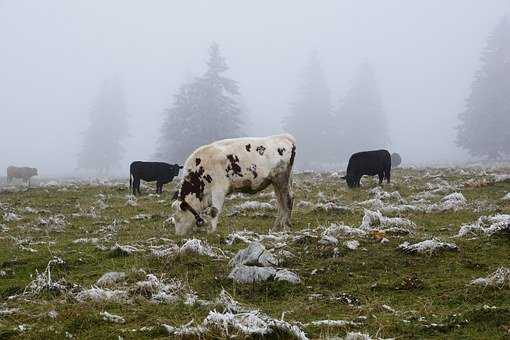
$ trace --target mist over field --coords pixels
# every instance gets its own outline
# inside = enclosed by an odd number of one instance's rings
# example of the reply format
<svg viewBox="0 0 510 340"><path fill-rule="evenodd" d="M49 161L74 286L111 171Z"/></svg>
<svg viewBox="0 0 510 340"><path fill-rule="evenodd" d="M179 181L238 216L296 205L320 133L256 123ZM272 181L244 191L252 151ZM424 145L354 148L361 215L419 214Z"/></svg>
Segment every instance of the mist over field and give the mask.
<svg viewBox="0 0 510 340"><path fill-rule="evenodd" d="M134 160L155 160L157 156L166 114L181 86L206 72L209 47L216 42L229 67L224 76L237 81L242 135L261 136L284 132L285 118L292 114L299 97L300 83L312 57L320 66L332 116L341 108L363 65L369 65L375 82L389 138L389 142L381 141L380 147L400 153L405 164L449 164L481 159L456 146L457 127L476 73L481 67L481 55L490 34L510 8L507 0L477 1L342 1L180 1L126 2L122 1L45 1L2 0L0 4L0 176L5 176L5 169L10 165L38 167L40 176L74 175L79 167L79 156L87 137L94 142L86 152L102 154L105 150L100 139L86 136L94 110L109 83L117 82L122 103L118 112L123 115L120 122L118 162L108 172L128 176L128 163ZM321 162L343 164L347 161L343 151L335 153L335 147L350 152L346 146L351 138L331 147ZM348 129L363 141L367 128L363 122ZM329 133L333 134L356 118L343 116ZM301 145L307 143L306 139L298 138L298 158ZM185 159L161 159L165 161L182 163ZM327 113L321 117L317 112L318 121L328 120Z"/></svg>

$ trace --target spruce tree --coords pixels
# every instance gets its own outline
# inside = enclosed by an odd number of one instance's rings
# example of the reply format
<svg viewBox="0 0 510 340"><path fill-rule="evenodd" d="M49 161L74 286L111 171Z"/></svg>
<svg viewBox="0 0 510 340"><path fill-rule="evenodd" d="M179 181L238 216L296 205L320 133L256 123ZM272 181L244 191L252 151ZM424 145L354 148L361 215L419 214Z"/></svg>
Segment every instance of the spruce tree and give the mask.
<svg viewBox="0 0 510 340"><path fill-rule="evenodd" d="M508 16L504 16L489 36L481 57L482 67L476 74L471 87L471 91L466 101L466 108L459 116L461 123L458 127L457 145L467 150L472 156L483 157L493 160L510 155L510 20Z"/></svg>
<svg viewBox="0 0 510 340"><path fill-rule="evenodd" d="M314 167L330 161L332 154L332 143L334 130L331 127L331 121L332 115L329 89L319 61L316 55L312 53L300 77L295 99L291 104L290 109L290 113L283 121L283 127L297 139L299 150L299 158L296 160L298 167Z"/></svg>
<svg viewBox="0 0 510 340"><path fill-rule="evenodd" d="M119 165L125 151L122 145L125 140L128 136L128 118L123 90L118 78L114 78L104 82L103 86L95 101L89 114L89 126L84 133L82 149L78 156L78 169L91 173L91 172L99 175L107 175L111 173L115 166Z"/></svg>
<svg viewBox="0 0 510 340"><path fill-rule="evenodd" d="M237 82L224 76L224 74L228 69L225 59L221 54L218 44L214 43L209 47L209 57L207 63L207 71L201 76L186 84L182 85L175 97L172 107L166 110L156 155L160 160L174 162L183 163L191 152L198 147L220 139L238 137L240 133L241 119L241 110L239 102L239 87Z"/></svg>
<svg viewBox="0 0 510 340"><path fill-rule="evenodd" d="M339 147L339 156L347 160L348 156L354 152L385 148L388 147L390 142L386 118L383 110L380 92L373 69L369 64L363 63L360 67L351 87L341 102L335 118L337 134L337 143Z"/></svg>

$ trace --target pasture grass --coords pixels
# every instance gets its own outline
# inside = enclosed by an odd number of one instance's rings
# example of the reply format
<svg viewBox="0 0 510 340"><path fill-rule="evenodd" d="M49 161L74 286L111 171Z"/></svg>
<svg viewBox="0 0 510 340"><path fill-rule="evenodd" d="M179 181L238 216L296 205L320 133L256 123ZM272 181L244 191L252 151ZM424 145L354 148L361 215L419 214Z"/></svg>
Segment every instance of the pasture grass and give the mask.
<svg viewBox="0 0 510 340"><path fill-rule="evenodd" d="M316 239L306 239L298 243L289 243L286 248L297 256L286 263L285 267L299 274L302 282L298 285L281 282L269 282L253 285L238 285L228 279L228 260L215 260L204 256L190 255L156 259L144 251L123 257L98 248L91 244L75 244L73 240L86 237L102 237L97 231L117 220L119 228L113 239L120 244L128 244L152 238L166 237L183 244L183 239L174 235L172 227L164 222L170 213L171 185L161 196L147 195L154 191L147 188L134 207L125 205L128 189L124 186L81 186L63 191L58 187L34 188L27 191L0 193L0 203L6 203L22 217L21 221L1 222L9 229L0 233L0 269L7 274L0 278L0 297L3 307L20 308L18 313L0 316L0 338L61 339L68 334L81 339L152 338L165 337L160 324L183 325L194 319L199 324L212 308L184 303L154 304L140 296L128 304L110 303L78 303L72 296L48 293L29 298L8 299L9 296L22 293L37 271L42 272L53 255L61 257L66 264L52 268L52 276L88 288L104 273L110 271L129 271L128 281L142 279L134 272L141 268L162 278L178 278L196 291L200 299L214 300L223 288L238 301L279 319L283 313L286 320L305 323L325 319L360 320L360 326L326 327L302 326L310 339L344 335L350 331L359 331L375 337L420 338L504 338L509 336L510 322L510 289L472 287L468 285L472 279L490 274L501 266L510 267L510 239L506 236L453 238L462 224L473 222L481 216L510 212L510 203L500 200L510 189L510 182L506 181L482 187L463 187L459 189L468 201L469 209L432 213L403 213L390 215L408 218L417 224L417 233L405 236L388 236L389 242L383 245L370 237L358 238L361 246L353 252L339 244L340 257L332 257L332 248L318 243ZM351 190L338 179L325 174L303 173L294 176L295 203L304 200L316 202L319 192L339 204L354 207L352 212L338 213L295 208L292 219L294 230L324 226L334 222L359 227L364 209L353 204L370 198L368 191L378 185L375 180L365 179L363 188ZM248 216L227 216L230 207L243 201L237 199L228 201L220 219L218 235L200 232L193 236L207 241L212 245L232 254L246 246L240 243L225 245L225 238L231 231L244 229L266 234L271 229L275 212L269 212L270 217ZM427 190L427 184L436 176L450 183L460 183L473 178L458 171L446 169L413 170L400 169L393 172L393 184L383 184L383 189L389 192L397 190L406 199L419 192ZM397 251L396 247L404 241L417 242L434 237L456 243L460 250L432 255L408 255ZM62 231L35 230L38 219L63 213L67 222ZM105 195L108 206L105 210L96 209L97 218L71 216L95 206L99 194ZM125 317L126 323L118 324L103 321L99 314L102 310ZM26 238L32 241L53 242L31 246L36 252L23 251L14 241ZM354 303L326 299L343 295L353 298ZM132 220L135 215L144 213L152 217L144 220ZM49 310L57 310L57 318L48 317ZM23 212L26 206L36 209L38 213ZM17 327L22 324L29 325L29 330L20 331ZM310 294L322 294L322 299L310 299ZM270 200L254 196L254 200Z"/></svg>

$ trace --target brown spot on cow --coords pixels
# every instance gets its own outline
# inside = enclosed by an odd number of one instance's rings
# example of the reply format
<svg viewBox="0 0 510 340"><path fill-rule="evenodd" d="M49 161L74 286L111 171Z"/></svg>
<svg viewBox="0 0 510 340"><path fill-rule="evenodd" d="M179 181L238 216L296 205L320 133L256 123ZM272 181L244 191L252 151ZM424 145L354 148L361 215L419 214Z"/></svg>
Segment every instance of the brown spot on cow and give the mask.
<svg viewBox="0 0 510 340"><path fill-rule="evenodd" d="M283 154L286 150L283 146L282 148L278 148L277 150L280 156L283 156Z"/></svg>
<svg viewBox="0 0 510 340"><path fill-rule="evenodd" d="M197 170L193 171L189 171L182 183L180 191L180 197L181 201L185 201L186 196L194 193L199 200L202 200L205 184L201 177L204 173L204 169L201 165Z"/></svg>
<svg viewBox="0 0 510 340"><path fill-rule="evenodd" d="M208 183L210 183L212 182L212 177L208 174L203 177Z"/></svg>
<svg viewBox="0 0 510 340"><path fill-rule="evenodd" d="M256 150L260 155L263 155L266 149L264 146L261 145L257 147Z"/></svg>
<svg viewBox="0 0 510 340"><path fill-rule="evenodd" d="M246 144L248 145L245 145L246 150L249 152L251 152L251 144Z"/></svg>
<svg viewBox="0 0 510 340"><path fill-rule="evenodd" d="M226 175L227 177L236 176L243 177L242 170L239 164L239 159L237 155L234 155L230 154L226 156L230 163L227 167L226 170L227 174Z"/></svg>
<svg viewBox="0 0 510 340"><path fill-rule="evenodd" d="M196 158L195 161L197 167L201 162L201 159L200 158Z"/></svg>

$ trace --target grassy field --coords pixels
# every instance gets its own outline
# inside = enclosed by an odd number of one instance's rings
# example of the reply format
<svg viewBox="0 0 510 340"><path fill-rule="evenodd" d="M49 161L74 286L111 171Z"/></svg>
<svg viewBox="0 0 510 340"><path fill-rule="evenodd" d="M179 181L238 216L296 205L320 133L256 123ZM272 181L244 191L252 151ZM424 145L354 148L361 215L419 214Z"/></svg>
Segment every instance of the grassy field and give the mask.
<svg viewBox="0 0 510 340"><path fill-rule="evenodd" d="M160 196L152 195L152 186L131 205L127 204L129 191L124 183L108 182L103 184L69 183L33 188L29 190L5 189L0 193L0 246L2 250L0 254L0 338L67 338L112 339L149 338L169 336L160 325L200 325L212 310L221 311L222 307L216 300L222 289L244 306L297 325L310 338L343 337L350 332L360 332L375 338L505 338L510 336L510 289L508 282L499 287L480 287L469 284L473 279L488 276L500 267L510 267L509 239L505 234L455 236L463 224L475 222L481 215L510 214L510 201L501 199L510 191L510 181L496 174L510 174L510 169L399 169L394 171L392 183L381 186L384 193L400 192L387 197L373 189L378 186L376 181L365 179L361 189L349 190L336 174L302 173L294 175L295 208L292 215L293 229L283 234L275 234L271 227L276 212L270 209L241 210L232 214L235 206L247 201L273 202L269 190L254 196L238 196L228 201L220 220L218 235L211 235L200 230L186 238L175 237L172 225L165 222L170 214L171 186ZM230 244L231 233L244 230L280 236L279 242L267 236L262 243L277 255L282 249L290 252L281 266L298 274L302 282L296 285L287 282L270 281L244 285L229 280L229 259L248 244L238 240ZM337 236L338 244L320 241L332 223L359 228L366 209L376 211L378 202L368 201L378 195L387 210L383 216L407 218L414 223L409 233L384 230L360 236ZM183 296L196 295L196 303L180 299L173 302L157 303L136 283L145 280L147 274L153 274L163 282L178 282ZM128 292L124 300L94 301L79 299L79 293L92 287L103 274L111 271L124 272L127 277L107 288ZM152 250L181 245L190 237L207 241L220 256L213 257L191 253L157 256ZM403 242L415 243L434 238L456 244L457 251L409 254L396 249ZM54 257L60 258L50 266L51 284L37 288L30 284ZM453 208L441 205L441 198L453 192L462 193L466 200ZM202 332L201 338L227 337L226 333L213 327ZM122 317L124 322L117 323L105 320L101 314L105 311ZM336 326L313 324L317 320L344 320L349 322ZM138 250L130 254L111 248L116 244L133 246ZM352 250L343 245L346 240L357 240L360 246ZM290 333L272 333L273 337L290 338ZM329 202L337 206L329 210L320 204ZM238 334L241 338L250 336L232 330L229 334ZM406 205L408 209L391 209Z"/></svg>

